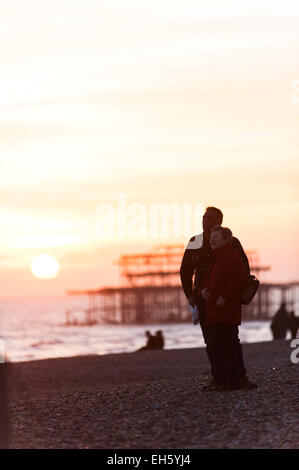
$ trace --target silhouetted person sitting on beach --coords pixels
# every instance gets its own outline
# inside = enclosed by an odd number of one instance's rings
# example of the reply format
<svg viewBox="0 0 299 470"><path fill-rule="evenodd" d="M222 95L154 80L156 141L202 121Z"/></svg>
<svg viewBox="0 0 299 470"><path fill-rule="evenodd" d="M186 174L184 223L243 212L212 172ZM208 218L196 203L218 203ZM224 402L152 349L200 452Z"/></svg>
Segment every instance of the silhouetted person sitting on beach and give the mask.
<svg viewBox="0 0 299 470"><path fill-rule="evenodd" d="M147 337L147 344L143 347L137 350L139 351L155 349L155 337L147 330L145 333L145 334Z"/></svg>
<svg viewBox="0 0 299 470"><path fill-rule="evenodd" d="M272 331L273 337L274 340L285 339L287 334L288 324L289 323L288 316L285 306L285 303L282 303L279 309L274 316L271 323L270 327Z"/></svg>
<svg viewBox="0 0 299 470"><path fill-rule="evenodd" d="M296 317L293 311L289 313L288 322L288 328L291 333L291 335L292 339L296 339L297 333L299 326L299 317Z"/></svg>
<svg viewBox="0 0 299 470"><path fill-rule="evenodd" d="M143 347L137 350L140 351L158 349L163 349L164 345L164 340L162 331L160 330L157 331L154 336L147 330L145 333L147 337L147 344Z"/></svg>
<svg viewBox="0 0 299 470"><path fill-rule="evenodd" d="M163 334L161 330L158 330L155 334L154 339L154 343L155 349L163 349L164 347L164 339Z"/></svg>

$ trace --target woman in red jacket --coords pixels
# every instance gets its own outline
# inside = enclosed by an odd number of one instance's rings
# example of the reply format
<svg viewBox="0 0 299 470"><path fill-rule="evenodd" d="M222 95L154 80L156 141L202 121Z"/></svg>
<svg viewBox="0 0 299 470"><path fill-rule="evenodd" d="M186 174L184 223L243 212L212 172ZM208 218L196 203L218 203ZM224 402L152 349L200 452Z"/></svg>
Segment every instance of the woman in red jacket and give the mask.
<svg viewBox="0 0 299 470"><path fill-rule="evenodd" d="M207 274L204 285L200 289L202 297L206 300L207 308L207 314L208 336L207 346L211 355L215 372L215 389L220 391L240 388L241 371L240 366L238 327L241 323L242 302L241 298L242 290L246 277L246 270L243 262L238 253L234 251L231 245L232 233L228 228L218 226L213 229L210 238L210 245L213 251L214 260Z"/></svg>

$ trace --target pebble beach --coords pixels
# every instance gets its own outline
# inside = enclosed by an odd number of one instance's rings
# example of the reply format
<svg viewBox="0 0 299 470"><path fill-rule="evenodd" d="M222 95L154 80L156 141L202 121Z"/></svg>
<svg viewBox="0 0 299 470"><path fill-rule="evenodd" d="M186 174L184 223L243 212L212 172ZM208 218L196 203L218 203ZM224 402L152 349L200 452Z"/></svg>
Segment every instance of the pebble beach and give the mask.
<svg viewBox="0 0 299 470"><path fill-rule="evenodd" d="M258 389L220 392L203 392L202 388L209 380L209 366L204 348L137 352L99 356L82 356L14 363L7 363L9 399L9 447L15 449L33 448L38 449L58 448L81 449L87 448L110 449L197 449L244 448L299 449L299 393L298 380L299 364L293 364L290 360L291 353L290 340L244 344L243 349L245 362L249 378L258 384Z"/></svg>

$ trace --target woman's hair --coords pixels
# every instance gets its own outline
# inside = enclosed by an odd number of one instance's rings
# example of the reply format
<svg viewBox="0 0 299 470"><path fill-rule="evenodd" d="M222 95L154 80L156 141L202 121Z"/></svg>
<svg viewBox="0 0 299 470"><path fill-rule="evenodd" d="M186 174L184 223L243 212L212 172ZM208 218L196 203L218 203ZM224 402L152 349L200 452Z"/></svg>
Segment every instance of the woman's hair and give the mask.
<svg viewBox="0 0 299 470"><path fill-rule="evenodd" d="M220 231L222 236L223 240L227 241L230 243L232 240L232 232L229 228L218 225L219 226L215 226L212 230L212 232L216 231Z"/></svg>

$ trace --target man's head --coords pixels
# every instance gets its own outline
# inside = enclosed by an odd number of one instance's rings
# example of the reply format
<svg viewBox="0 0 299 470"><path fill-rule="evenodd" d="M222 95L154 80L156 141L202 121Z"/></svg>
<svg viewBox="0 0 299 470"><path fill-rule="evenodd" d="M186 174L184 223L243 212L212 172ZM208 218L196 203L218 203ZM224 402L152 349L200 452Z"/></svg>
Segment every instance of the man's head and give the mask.
<svg viewBox="0 0 299 470"><path fill-rule="evenodd" d="M220 209L219 209L215 207L207 207L204 216L203 214L202 224L204 232L209 233L215 226L223 224L222 223L223 219L223 215Z"/></svg>
<svg viewBox="0 0 299 470"><path fill-rule="evenodd" d="M210 241L210 245L213 250L220 248L223 246L228 245L232 240L232 233L230 229L225 227L217 226L212 229L212 230L209 241Z"/></svg>

